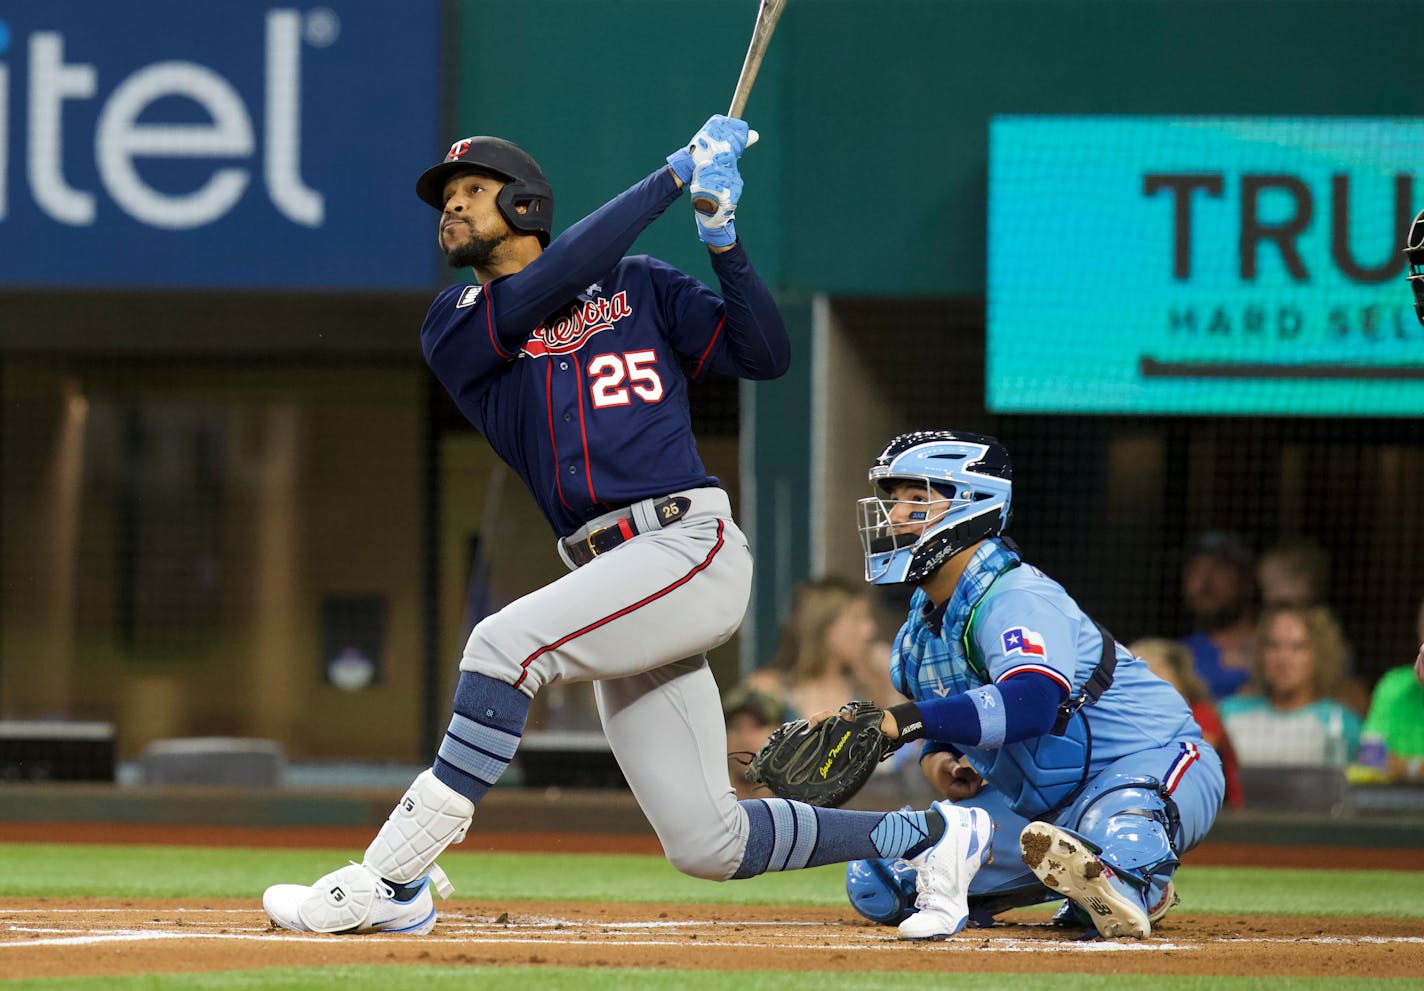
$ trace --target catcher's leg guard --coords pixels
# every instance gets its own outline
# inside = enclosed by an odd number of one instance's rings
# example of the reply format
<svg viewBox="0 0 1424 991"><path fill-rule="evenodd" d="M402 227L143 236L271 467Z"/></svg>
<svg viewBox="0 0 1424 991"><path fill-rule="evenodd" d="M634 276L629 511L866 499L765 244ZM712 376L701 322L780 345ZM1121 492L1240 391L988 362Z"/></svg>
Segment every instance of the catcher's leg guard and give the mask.
<svg viewBox="0 0 1424 991"><path fill-rule="evenodd" d="M1170 799L1162 796L1155 780L1149 779L1140 784L1114 787L1098 796L1081 812L1074 830L1096 847L1104 861L1111 866L1121 880L1136 889L1147 911L1161 916L1174 900L1168 891L1172 877L1179 864L1179 856L1174 841L1176 811Z"/></svg>
<svg viewBox="0 0 1424 991"><path fill-rule="evenodd" d="M364 862L383 878L401 884L408 884L425 875L438 856L451 844L462 841L472 820L475 804L435 777L433 771L427 770L419 775L399 802L366 851Z"/></svg>
<svg viewBox="0 0 1424 991"><path fill-rule="evenodd" d="M897 925L915 912L915 901L917 896L915 867L907 861L891 859L864 859L848 862L846 872L846 890L851 905L859 914L872 921L887 925Z"/></svg>

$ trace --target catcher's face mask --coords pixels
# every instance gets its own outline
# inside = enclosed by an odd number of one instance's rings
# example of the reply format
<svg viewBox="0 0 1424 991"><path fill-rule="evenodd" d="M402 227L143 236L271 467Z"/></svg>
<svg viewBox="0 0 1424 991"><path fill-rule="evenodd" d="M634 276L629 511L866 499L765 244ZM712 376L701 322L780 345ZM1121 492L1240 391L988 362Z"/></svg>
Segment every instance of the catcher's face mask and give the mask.
<svg viewBox="0 0 1424 991"><path fill-rule="evenodd" d="M890 478L873 487L877 494L858 501L860 535L867 562L866 577L870 582L890 572L897 558L902 558L907 565L911 550L927 532L935 529L954 505L955 500L947 498L932 488L928 478Z"/></svg>
<svg viewBox="0 0 1424 991"><path fill-rule="evenodd" d="M868 473L874 495L858 502L860 536L866 559L866 580L875 584L920 583L957 552L984 538L1003 532L1008 520L1011 485L1007 454L994 438L946 431L927 431L903 435L893 440Z"/></svg>
<svg viewBox="0 0 1424 991"><path fill-rule="evenodd" d="M1404 251L1409 264L1409 273L1407 277L1414 295L1416 315L1421 324L1424 324L1424 210L1414 218Z"/></svg>

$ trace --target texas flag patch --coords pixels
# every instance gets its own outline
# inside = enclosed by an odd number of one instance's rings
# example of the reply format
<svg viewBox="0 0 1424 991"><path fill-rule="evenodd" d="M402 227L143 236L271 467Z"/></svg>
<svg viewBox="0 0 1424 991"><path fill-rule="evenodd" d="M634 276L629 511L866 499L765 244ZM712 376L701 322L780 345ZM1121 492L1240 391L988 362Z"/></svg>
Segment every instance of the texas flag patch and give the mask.
<svg viewBox="0 0 1424 991"><path fill-rule="evenodd" d="M1004 631L1002 635L1003 650L1006 655L1011 655L1017 653L1042 658L1046 657L1046 650L1044 638L1039 633L1023 627L1013 627Z"/></svg>

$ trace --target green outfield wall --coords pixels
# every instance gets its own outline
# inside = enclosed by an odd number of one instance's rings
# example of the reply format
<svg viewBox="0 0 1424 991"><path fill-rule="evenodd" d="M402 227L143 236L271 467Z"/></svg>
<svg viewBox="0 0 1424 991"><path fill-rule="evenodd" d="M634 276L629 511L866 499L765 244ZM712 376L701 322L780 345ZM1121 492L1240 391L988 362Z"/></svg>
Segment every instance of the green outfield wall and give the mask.
<svg viewBox="0 0 1424 991"><path fill-rule="evenodd" d="M1407 116L1421 113L1412 66L1424 31L1424 3L1393 0L789 0L744 116L765 138L743 158L744 190L737 226L758 268L785 300L836 299L978 299L985 295L989 121L997 115ZM754 21L755 0L458 0L449 7L447 129L451 139L473 133L501 134L522 143L540 161L556 190L556 232L655 167L712 112L725 113ZM817 521L799 521L792 509L827 491L826 473L814 464L813 396L827 385L804 377L815 364L809 303L793 303L787 311L796 338L798 379L744 386L742 436L755 438L754 451L744 453L742 521L752 536L759 576L742 648L742 666L766 661L794 581L820 568L809 535ZM711 272L683 202L641 236L636 249L657 255L710 282ZM1074 238L1046 215L1042 231L1044 279L1052 279L1054 250L1075 251ZM965 421L965 411L951 405L935 413ZM844 457L859 465L866 453L857 447ZM855 399L825 396L828 409ZM840 454L831 437L822 462Z"/></svg>
<svg viewBox="0 0 1424 991"><path fill-rule="evenodd" d="M984 244L988 121L995 114L1338 115L1403 116L1420 114L1416 66L1424 5L1404 0L789 0L745 116L766 138L742 163L747 184L737 225L762 271L780 289L845 295L918 296L982 295L985 283ZM725 112L755 16L754 0L462 0L454 7L451 138L477 132L509 135L538 157L556 189L558 229L654 167L711 112ZM652 228L638 246L698 273L707 271L688 218L679 214Z"/></svg>

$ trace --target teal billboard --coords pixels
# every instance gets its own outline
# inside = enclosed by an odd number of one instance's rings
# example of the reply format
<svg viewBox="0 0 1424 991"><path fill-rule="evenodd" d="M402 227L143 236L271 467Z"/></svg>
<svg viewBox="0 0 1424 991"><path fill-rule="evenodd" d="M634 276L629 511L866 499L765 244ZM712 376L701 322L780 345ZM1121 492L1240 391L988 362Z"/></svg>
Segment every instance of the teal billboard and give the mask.
<svg viewBox="0 0 1424 991"><path fill-rule="evenodd" d="M990 125L986 400L994 412L1154 413L1389 416L1424 413L1424 331L1414 314L1400 249L1424 191L1414 179L1424 162L1424 118L1219 118L1003 116Z"/></svg>

